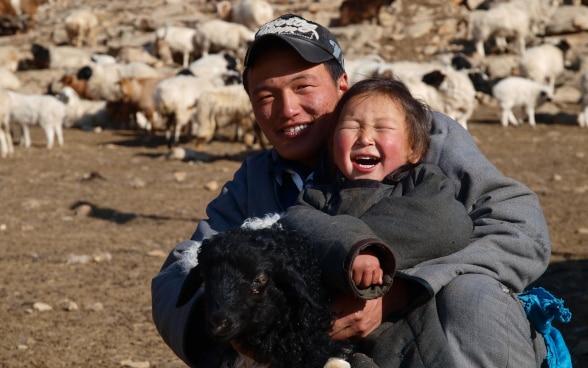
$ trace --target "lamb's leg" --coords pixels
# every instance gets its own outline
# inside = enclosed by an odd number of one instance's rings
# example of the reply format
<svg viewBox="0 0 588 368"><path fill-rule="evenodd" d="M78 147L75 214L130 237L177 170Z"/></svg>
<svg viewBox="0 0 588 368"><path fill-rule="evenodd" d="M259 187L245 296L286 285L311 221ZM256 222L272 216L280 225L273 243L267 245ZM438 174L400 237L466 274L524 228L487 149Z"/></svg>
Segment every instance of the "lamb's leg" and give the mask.
<svg viewBox="0 0 588 368"><path fill-rule="evenodd" d="M29 148L31 144L29 128L28 127L26 124L21 124L21 130L22 130L21 134L21 138L20 145L25 147L28 148Z"/></svg>
<svg viewBox="0 0 588 368"><path fill-rule="evenodd" d="M54 136L56 133L54 127L50 126L44 126L44 129L47 141L47 148L50 149L52 148L54 141Z"/></svg>
<svg viewBox="0 0 588 368"><path fill-rule="evenodd" d="M329 358L327 362L323 367L324 368L351 368L351 367L350 363L342 359L338 358Z"/></svg>
<svg viewBox="0 0 588 368"><path fill-rule="evenodd" d="M534 108L531 106L527 106L526 111L528 117L529 123L531 127L535 128L536 124L535 117Z"/></svg>

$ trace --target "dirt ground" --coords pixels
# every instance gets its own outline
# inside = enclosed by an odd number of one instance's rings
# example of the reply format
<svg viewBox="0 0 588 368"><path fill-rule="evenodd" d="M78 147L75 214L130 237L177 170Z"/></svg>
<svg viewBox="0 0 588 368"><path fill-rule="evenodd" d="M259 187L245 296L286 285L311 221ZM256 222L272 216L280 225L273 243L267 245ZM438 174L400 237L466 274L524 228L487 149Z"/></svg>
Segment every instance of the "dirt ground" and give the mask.
<svg viewBox="0 0 588 368"><path fill-rule="evenodd" d="M175 244L190 237L198 221L205 216L204 208L250 152L243 144L219 140L211 143L197 162L166 159L168 150L162 138L146 143L140 132L127 130L107 130L93 132L70 129L65 131L65 147L47 150L42 129L32 128L32 148L17 147L14 157L0 161L0 322L0 367L159 367L167 368L184 367L158 335L151 318L150 282ZM553 253L550 269L536 282L564 300L574 316L570 324L557 324L571 350L576 367L588 366L588 298L585 287L588 274L588 130L569 123L578 106L566 106L560 112L565 119L555 120L538 115L538 127L500 128L495 111L480 108L469 125L470 132L488 158L505 174L523 182L538 194L551 234ZM23 74L24 78L41 75L37 73ZM193 147L190 142L181 142L184 147Z"/></svg>

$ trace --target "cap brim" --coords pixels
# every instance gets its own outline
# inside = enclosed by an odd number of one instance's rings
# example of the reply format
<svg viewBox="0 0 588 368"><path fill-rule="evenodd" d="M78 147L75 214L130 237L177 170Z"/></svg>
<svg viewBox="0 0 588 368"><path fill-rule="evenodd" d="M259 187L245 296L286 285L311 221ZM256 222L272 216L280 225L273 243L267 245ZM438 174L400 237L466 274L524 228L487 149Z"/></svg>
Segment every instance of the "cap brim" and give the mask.
<svg viewBox="0 0 588 368"><path fill-rule="evenodd" d="M308 62L318 64L335 58L331 53L314 44L311 43L304 39L289 35L286 37L275 34L267 34L258 38L251 43L246 55L244 62L245 66L250 66L251 63L254 62L260 52L264 51L264 46L266 46L273 41L280 40L286 43L296 50L301 57Z"/></svg>

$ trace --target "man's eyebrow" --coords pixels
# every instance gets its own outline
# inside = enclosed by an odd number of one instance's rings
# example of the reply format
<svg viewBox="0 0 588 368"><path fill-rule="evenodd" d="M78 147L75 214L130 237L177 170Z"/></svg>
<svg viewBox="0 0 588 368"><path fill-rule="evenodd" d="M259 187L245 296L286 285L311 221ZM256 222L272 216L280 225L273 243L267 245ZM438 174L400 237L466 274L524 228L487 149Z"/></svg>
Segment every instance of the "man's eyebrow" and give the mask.
<svg viewBox="0 0 588 368"><path fill-rule="evenodd" d="M302 73L294 76L287 82L289 83L296 82L302 80L310 80L312 81L317 79L316 76L311 73ZM264 84L262 84L252 90L251 94L255 94L265 90L270 90L275 89Z"/></svg>

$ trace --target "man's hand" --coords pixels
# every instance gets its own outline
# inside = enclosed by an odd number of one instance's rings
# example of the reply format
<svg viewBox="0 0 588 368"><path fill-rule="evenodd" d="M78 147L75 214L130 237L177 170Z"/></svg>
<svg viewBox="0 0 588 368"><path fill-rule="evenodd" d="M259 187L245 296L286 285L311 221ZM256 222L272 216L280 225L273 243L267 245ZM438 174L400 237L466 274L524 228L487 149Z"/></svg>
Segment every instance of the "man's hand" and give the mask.
<svg viewBox="0 0 588 368"><path fill-rule="evenodd" d="M349 295L341 295L333 301L331 308L339 318L334 322L331 334L332 339L365 338L379 326L391 313L400 311L405 308L408 302L408 294L405 284L402 279L395 278L392 286L388 293L383 297L375 299L367 300Z"/></svg>
<svg viewBox="0 0 588 368"><path fill-rule="evenodd" d="M383 319L382 298L367 300L347 295L340 295L333 303L331 309L339 316L333 325L333 329L331 333L331 338L341 340L351 338L363 338L367 336L380 325Z"/></svg>

